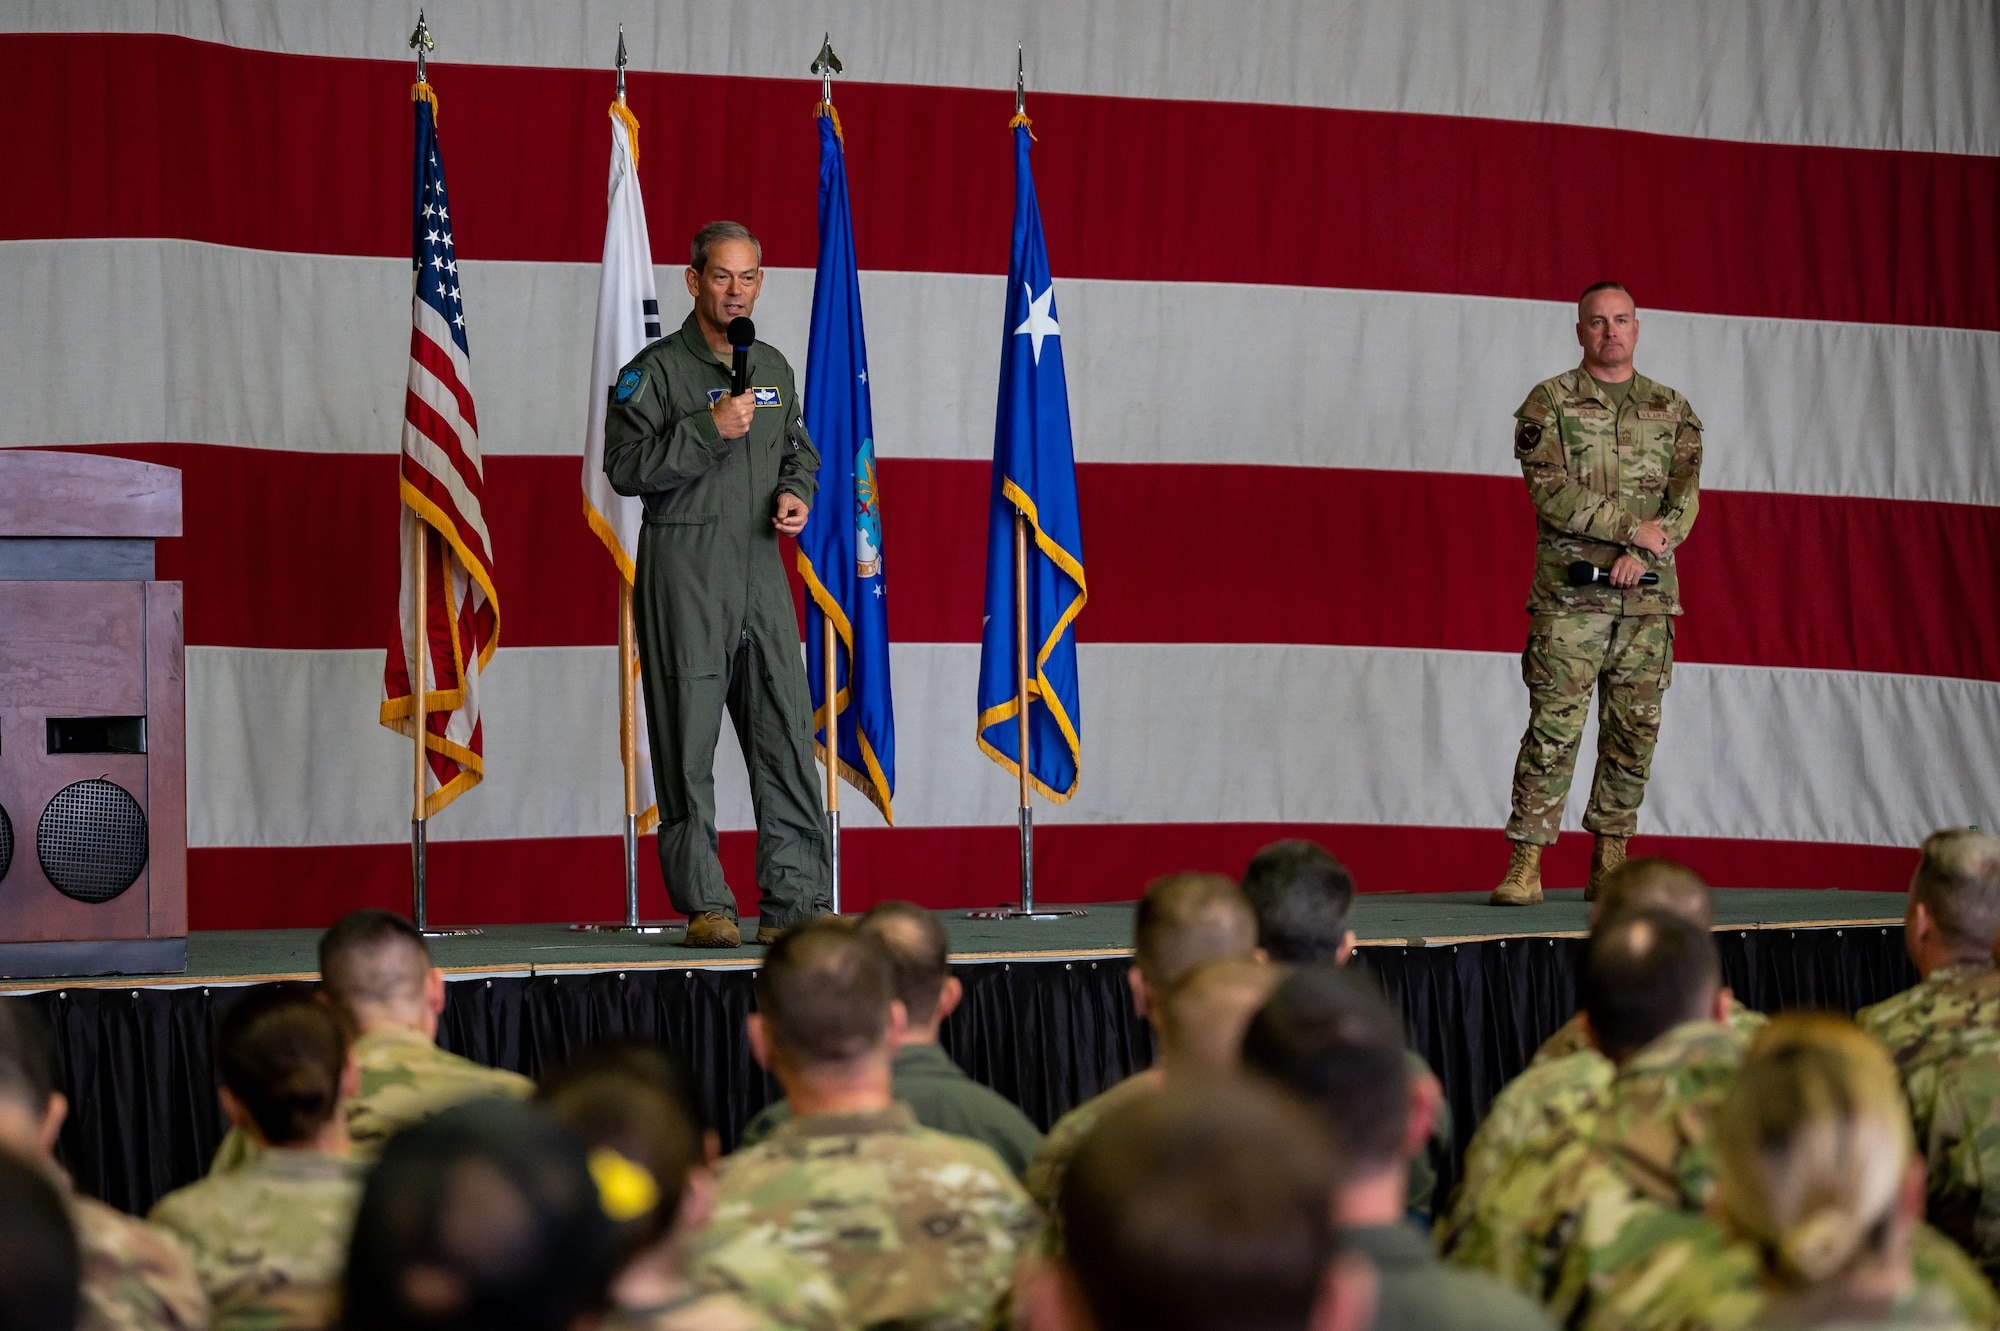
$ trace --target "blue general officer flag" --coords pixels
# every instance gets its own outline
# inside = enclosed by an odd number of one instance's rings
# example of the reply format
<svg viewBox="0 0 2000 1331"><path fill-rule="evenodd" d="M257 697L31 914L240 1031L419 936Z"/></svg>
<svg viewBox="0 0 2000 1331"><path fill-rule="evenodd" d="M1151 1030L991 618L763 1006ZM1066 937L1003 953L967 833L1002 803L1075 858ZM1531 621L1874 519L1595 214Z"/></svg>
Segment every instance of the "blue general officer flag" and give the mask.
<svg viewBox="0 0 2000 1331"><path fill-rule="evenodd" d="M1020 695L1015 652L1014 523L1018 510L1027 520L1026 615L1029 654L1030 774L1036 788L1050 801L1067 802L1079 780L1081 717L1073 623L1087 601L1071 430L1059 323L1030 162L1032 138L1025 117L1015 118L1016 192L990 503L985 610L978 694L978 743L988 756L1019 776L1018 714Z"/></svg>
<svg viewBox="0 0 2000 1331"><path fill-rule="evenodd" d="M821 719L815 745L825 757L824 623L831 618L836 634L836 722L839 771L892 822L895 748L879 487L877 481L865 342L840 129L829 105L822 104L820 118L819 249L809 337L804 422L821 455L817 497L799 541L798 567L808 591L806 655L813 707Z"/></svg>

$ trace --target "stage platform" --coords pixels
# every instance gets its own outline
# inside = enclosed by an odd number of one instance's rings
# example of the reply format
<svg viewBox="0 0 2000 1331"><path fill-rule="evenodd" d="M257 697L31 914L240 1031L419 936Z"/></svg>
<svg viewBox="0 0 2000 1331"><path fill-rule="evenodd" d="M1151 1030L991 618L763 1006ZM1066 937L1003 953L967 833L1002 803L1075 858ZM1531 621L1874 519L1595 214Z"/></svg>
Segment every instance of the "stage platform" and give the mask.
<svg viewBox="0 0 2000 1331"><path fill-rule="evenodd" d="M681 947L678 926L658 935L579 933L559 924L491 925L481 935L432 940L436 962L453 979L555 975L577 972L685 968L755 969L765 949L752 945L726 951ZM1361 945L1426 947L1519 938L1573 938L1585 934L1589 909L1580 890L1551 891L1541 906L1505 909L1488 906L1485 893L1367 894L1357 899L1351 922ZM188 940L186 973L0 980L0 991L24 992L80 986L153 987L238 984L317 979L317 929L193 932ZM1088 906L1088 914L1043 921L969 920L963 911L939 912L951 938L953 960L961 964L1115 958L1130 955L1135 906L1121 903ZM1739 931L1900 925L1905 899L1901 893L1720 888L1716 893L1718 929ZM755 918L743 921L745 938L755 935Z"/></svg>
<svg viewBox="0 0 2000 1331"><path fill-rule="evenodd" d="M55 1032L62 1078L74 1106L60 1143L64 1161L85 1190L134 1212L203 1173L225 1127L215 1099L212 1036L216 1017L247 985L316 978L316 930L194 933L185 974L16 980L0 987L43 1010ZM744 1122L778 1092L751 1058L743 1031L762 948L720 952L680 947L677 932L653 936L578 934L554 924L494 926L478 937L435 939L434 955L449 977L439 1043L477 1061L533 1075L606 1038L641 1038L674 1047L693 1067L711 1123L731 1146ZM1354 908L1359 958L1401 1010L1412 1045L1441 1076L1457 1128L1455 1147L1436 1161L1445 1186L1455 1178L1463 1145L1493 1096L1574 1011L1575 978L1589 909L1575 890L1554 892L1537 908L1492 909L1482 893L1363 895ZM1153 1060L1151 1032L1133 1013L1127 984L1134 906L1090 906L1088 915L1043 922L986 922L942 912L966 997L943 1030L943 1045L969 1073L1014 1100L1040 1126ZM1809 1007L1849 1012L1915 983L1902 941L1902 893L1724 889L1717 890L1717 941L1725 976L1738 1000L1762 1011Z"/></svg>

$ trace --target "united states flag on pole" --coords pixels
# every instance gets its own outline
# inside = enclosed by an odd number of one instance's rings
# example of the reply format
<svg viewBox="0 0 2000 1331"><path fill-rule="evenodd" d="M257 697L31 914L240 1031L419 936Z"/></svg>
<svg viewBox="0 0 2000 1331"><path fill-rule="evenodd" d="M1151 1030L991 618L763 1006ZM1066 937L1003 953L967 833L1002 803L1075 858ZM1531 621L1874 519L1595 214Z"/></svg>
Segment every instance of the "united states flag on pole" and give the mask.
<svg viewBox="0 0 2000 1331"><path fill-rule="evenodd" d="M478 700L478 677L497 646L499 623L489 537L482 509L483 475L469 375L469 357L449 206L437 135L437 97L427 82L412 87L415 110L412 334L401 453L401 581L398 635L388 654L380 722L414 739L413 652L424 651L425 741L429 763L425 813L435 813L483 778L483 749ZM416 606L418 559L424 560L425 605Z"/></svg>
<svg viewBox="0 0 2000 1331"><path fill-rule="evenodd" d="M628 588L635 583L638 536L643 515L643 500L617 494L603 471L604 431L610 393L622 367L663 332L645 212L637 169L639 122L623 101L614 101L609 108L612 144L607 200L608 214L597 299L591 378L582 470L582 507L587 523L605 545ZM648 752L643 693L635 688L639 667L635 652L628 663L632 677L621 682L621 696L633 710L632 726L638 738L634 775L637 792L637 831L644 833L658 824L658 810Z"/></svg>

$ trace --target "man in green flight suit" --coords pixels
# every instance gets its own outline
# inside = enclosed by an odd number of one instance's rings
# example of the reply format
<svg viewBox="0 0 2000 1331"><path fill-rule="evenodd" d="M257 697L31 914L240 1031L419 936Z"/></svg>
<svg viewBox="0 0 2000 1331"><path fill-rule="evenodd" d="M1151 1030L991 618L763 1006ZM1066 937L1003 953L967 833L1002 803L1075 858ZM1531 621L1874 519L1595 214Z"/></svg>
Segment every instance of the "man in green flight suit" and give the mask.
<svg viewBox="0 0 2000 1331"><path fill-rule="evenodd" d="M1577 335L1584 354L1580 367L1537 385L1515 414L1515 452L1537 512L1537 554L1528 607L1532 622L1522 664L1532 708L1513 777L1509 867L1490 899L1494 905L1526 905L1541 901L1540 851L1556 841L1593 689L1601 683L1599 751L1584 827L1595 836L1587 900L1608 872L1624 861L1648 777L1672 668L1673 619L1681 613L1674 554L1689 534L1697 513L1703 425L1678 392L1636 373L1632 364L1640 326L1632 298L1619 283L1599 282L1580 297ZM1601 580L1573 587L1568 572L1576 562L1593 566Z"/></svg>
<svg viewBox="0 0 2000 1331"><path fill-rule="evenodd" d="M778 537L799 535L816 489L819 457L804 427L793 371L782 354L761 341L749 349L747 391L731 396L730 323L750 317L761 288L761 246L746 227L720 220L696 233L686 278L695 307L679 330L650 344L623 369L613 385L606 423L604 470L617 493L644 499L634 607L660 822L658 851L670 900L689 919L686 946L739 947L735 902L717 856L712 765L726 704L748 768L758 827L759 943L820 912L828 886L828 866L810 745L812 720L793 605L779 555Z"/></svg>

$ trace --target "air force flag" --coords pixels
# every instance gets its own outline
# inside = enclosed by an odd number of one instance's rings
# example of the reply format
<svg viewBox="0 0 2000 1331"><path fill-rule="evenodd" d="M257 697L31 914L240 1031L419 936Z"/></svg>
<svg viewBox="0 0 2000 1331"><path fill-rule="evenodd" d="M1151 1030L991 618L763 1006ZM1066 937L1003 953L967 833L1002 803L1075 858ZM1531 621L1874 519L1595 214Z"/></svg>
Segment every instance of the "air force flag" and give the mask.
<svg viewBox="0 0 2000 1331"><path fill-rule="evenodd" d="M1027 529L1026 618L1029 665L1026 688L1030 709L1030 775L1039 793L1058 803L1074 795L1079 779L1081 715L1073 623L1087 599L1061 332L1030 163L1031 135L1023 117L1015 122L1016 191L990 502L984 627L978 688L978 743L983 752L1018 776L1020 765L1017 718L1023 689L1017 677L1014 554L1015 514L1024 515Z"/></svg>
<svg viewBox="0 0 2000 1331"><path fill-rule="evenodd" d="M822 644L826 619L834 623L837 753L840 772L890 820L895 774L895 735L891 691L880 495L877 483L865 341L840 131L828 105L820 114L819 249L810 326L804 423L821 456L817 497L799 539L798 567L809 594L805 640L809 683L815 712L823 718L827 692ZM827 741L822 720L816 742L823 757Z"/></svg>

